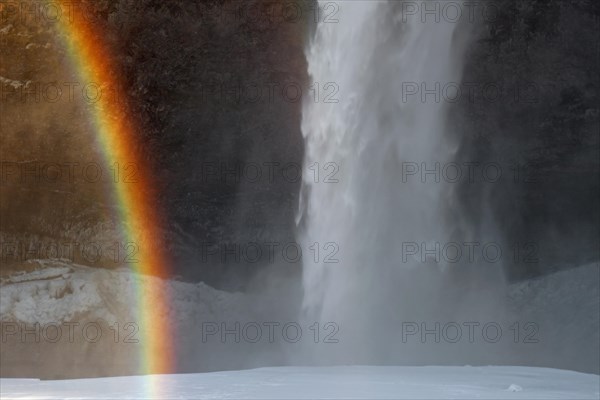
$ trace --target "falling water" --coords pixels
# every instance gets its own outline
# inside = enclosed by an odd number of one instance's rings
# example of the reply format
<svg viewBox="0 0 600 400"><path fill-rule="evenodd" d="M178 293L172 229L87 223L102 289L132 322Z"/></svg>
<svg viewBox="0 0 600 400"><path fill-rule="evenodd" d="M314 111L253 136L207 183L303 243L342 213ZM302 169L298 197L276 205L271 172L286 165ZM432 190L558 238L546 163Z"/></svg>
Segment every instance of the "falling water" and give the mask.
<svg viewBox="0 0 600 400"><path fill-rule="evenodd" d="M321 323L334 322L339 326L340 343L335 347L338 360L367 361L391 360L395 357L388 343L400 341L400 326L403 321L430 319L448 315L449 303L463 290L448 292L450 275L443 261L421 260L421 253L407 257L406 247L410 243L431 245L447 242L455 227L448 226L447 214L452 208L452 186L444 181L422 183L420 174L411 175L415 165L430 167L451 161L458 148L446 126L450 103L434 93L422 97L421 89L435 90L437 84L460 82L463 57L467 41L458 23L405 14L403 2L349 1L337 3L340 7L336 14L321 21L307 50L309 69L315 96L304 104L302 127L306 145L303 198L299 220L303 247L310 250L304 255L304 313L307 318ZM416 87L420 88L417 95L409 95Z"/></svg>

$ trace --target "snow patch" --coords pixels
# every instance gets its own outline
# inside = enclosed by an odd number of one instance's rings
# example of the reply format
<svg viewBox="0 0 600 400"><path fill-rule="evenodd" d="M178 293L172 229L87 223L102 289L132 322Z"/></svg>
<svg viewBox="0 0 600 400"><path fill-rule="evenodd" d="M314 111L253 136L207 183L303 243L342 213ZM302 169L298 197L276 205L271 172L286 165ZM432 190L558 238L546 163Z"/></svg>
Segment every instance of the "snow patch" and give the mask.
<svg viewBox="0 0 600 400"><path fill-rule="evenodd" d="M521 386L515 384L511 384L507 389L507 391L512 392L521 392L523 390Z"/></svg>
<svg viewBox="0 0 600 400"><path fill-rule="evenodd" d="M11 86L15 89L18 89L22 87L28 88L28 87L31 82L31 81L22 82L17 80L14 80L0 76L0 83L10 86Z"/></svg>

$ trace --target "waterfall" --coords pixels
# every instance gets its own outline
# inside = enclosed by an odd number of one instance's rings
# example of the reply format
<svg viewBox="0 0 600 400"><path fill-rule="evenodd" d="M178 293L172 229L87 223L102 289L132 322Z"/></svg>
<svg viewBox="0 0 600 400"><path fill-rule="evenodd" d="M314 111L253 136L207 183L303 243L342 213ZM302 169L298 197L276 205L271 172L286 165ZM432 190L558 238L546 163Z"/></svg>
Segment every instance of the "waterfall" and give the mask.
<svg viewBox="0 0 600 400"><path fill-rule="evenodd" d="M461 290L448 291L452 277L444 260L421 259L423 243L431 247L448 242L457 228L448 224L454 187L442 179L435 183L435 176L422 182L421 169L441 168L452 160L458 145L447 130L447 118L451 103L441 88L461 81L462 61L467 43L458 23L408 14L406 4L398 1L339 1L335 16L321 19L307 50L312 96L304 103L302 127L306 148L299 230L305 254L303 260L304 314L306 318L322 323L333 322L340 328L340 344L334 348L340 360L369 361L393 358L388 347L379 344L400 339L400 326L403 321L448 315L452 296L460 296ZM421 251L414 255L414 243ZM325 9L330 2L325 1L320 5Z"/></svg>

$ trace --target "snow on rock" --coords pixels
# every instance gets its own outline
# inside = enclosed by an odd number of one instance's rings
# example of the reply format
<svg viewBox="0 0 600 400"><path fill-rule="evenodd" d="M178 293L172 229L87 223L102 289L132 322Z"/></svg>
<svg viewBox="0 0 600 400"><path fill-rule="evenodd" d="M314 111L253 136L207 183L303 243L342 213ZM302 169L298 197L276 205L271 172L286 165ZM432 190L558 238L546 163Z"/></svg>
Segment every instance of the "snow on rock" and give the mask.
<svg viewBox="0 0 600 400"><path fill-rule="evenodd" d="M517 283L510 286L510 296L519 308L524 306L528 312L552 311L554 313L559 312L565 317L576 315L579 307L583 306L583 311L599 307L598 301L600 294L600 263L592 263L580 267L558 272L538 278Z"/></svg>
<svg viewBox="0 0 600 400"><path fill-rule="evenodd" d="M600 376L555 369L524 367L393 367L345 366L341 367L283 367L195 374L144 376L56 381L43 381L19 379L0 379L0 392L5 399L24 399L28 398L45 399L113 399L120 398L143 399L230 399L310 399L314 398L381 399L598 399L600 395Z"/></svg>
<svg viewBox="0 0 600 400"><path fill-rule="evenodd" d="M10 24L4 27L5 28L0 29L0 34L4 34L3 35L10 33L10 32L13 28L13 26L14 25Z"/></svg>
<svg viewBox="0 0 600 400"><path fill-rule="evenodd" d="M137 317L136 303L140 293L152 287L165 291L169 299L168 308L169 315L163 316L170 321L188 324L228 316L235 318L246 309L242 294L221 292L202 283L197 284L166 280L138 274L128 270L105 270L87 267L58 260L34 260L41 268L28 273L15 274L0 281L0 321L16 321L33 324L37 322L41 324L66 322L81 317L88 319L102 319L111 324L117 321L134 321Z"/></svg>
<svg viewBox="0 0 600 400"><path fill-rule="evenodd" d="M562 271L534 279L514 284L509 287L509 303L522 321L533 321L537 325L539 344L522 346L522 356L529 366L534 360L537 365L565 368L587 372L600 373L600 263L592 263L576 268Z"/></svg>
<svg viewBox="0 0 600 400"><path fill-rule="evenodd" d="M234 322L258 321L260 326L265 321L276 320L283 325L291 319L278 318L267 311L251 295L218 291L202 283L195 284L146 276L127 270L104 270L73 264L63 260L35 260L39 268L31 272L11 275L0 282L0 321L48 324L53 323L104 320L109 324L135 322L139 316L138 298L153 287L165 291L168 297L166 314L159 320L166 325L157 328L177 333L178 353L177 358L181 363L181 371L200 371L251 368L268 365L284 365L292 363L303 347L281 341L281 334L274 343L263 339L258 343L223 341L221 335L212 336L210 341L200 343L204 322L223 324L230 330ZM493 358L494 364L519 365L568 369L598 374L600 333L599 324L600 307L598 290L599 265L594 264L511 285L509 301L522 323L533 321L540 327L534 344L517 344L502 353L505 357ZM497 387L505 396L524 393L523 397L528 398L529 386L518 380L508 378ZM19 350L13 350L13 359L20 360ZM134 374L133 370L124 370L123 374ZM308 333L305 337L307 343L312 340ZM72 351L73 357L84 357Z"/></svg>
<svg viewBox="0 0 600 400"><path fill-rule="evenodd" d="M11 86L15 89L18 89L22 87L28 88L28 87L31 82L32 81L23 82L16 80L15 80L0 76L0 83L5 84L3 85Z"/></svg>

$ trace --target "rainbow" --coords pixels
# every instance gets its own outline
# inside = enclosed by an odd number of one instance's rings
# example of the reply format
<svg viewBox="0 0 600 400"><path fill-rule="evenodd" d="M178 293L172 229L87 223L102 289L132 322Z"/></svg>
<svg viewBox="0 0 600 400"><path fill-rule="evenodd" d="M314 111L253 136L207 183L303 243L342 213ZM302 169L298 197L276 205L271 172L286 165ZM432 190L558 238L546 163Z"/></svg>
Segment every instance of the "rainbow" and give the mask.
<svg viewBox="0 0 600 400"><path fill-rule="evenodd" d="M150 167L140 149L138 125L122 101L114 101L128 98L119 81L119 75L114 64L115 58L104 39L105 33L102 28L94 24L93 17L85 14L85 6L67 18L66 14L56 22L65 42L73 67L81 83L94 83L111 90L112 96L99 96L90 113L89 118L106 164L109 168L133 166L137 172L134 183L123 178L123 173L114 182L112 196L117 203L119 216L127 243L135 243L138 250L134 261L129 266L141 275L163 276L169 272L169 263L164 247L160 245L162 218L155 205L157 196L155 183L151 179ZM149 277L139 277L135 282L148 282L136 284L136 304L139 332L138 338L140 343L139 374L160 374L174 372L174 349L170 330L166 328L164 317L168 312L169 298L160 284L152 284L154 280ZM73 0L59 0L59 4L66 9L73 6Z"/></svg>

